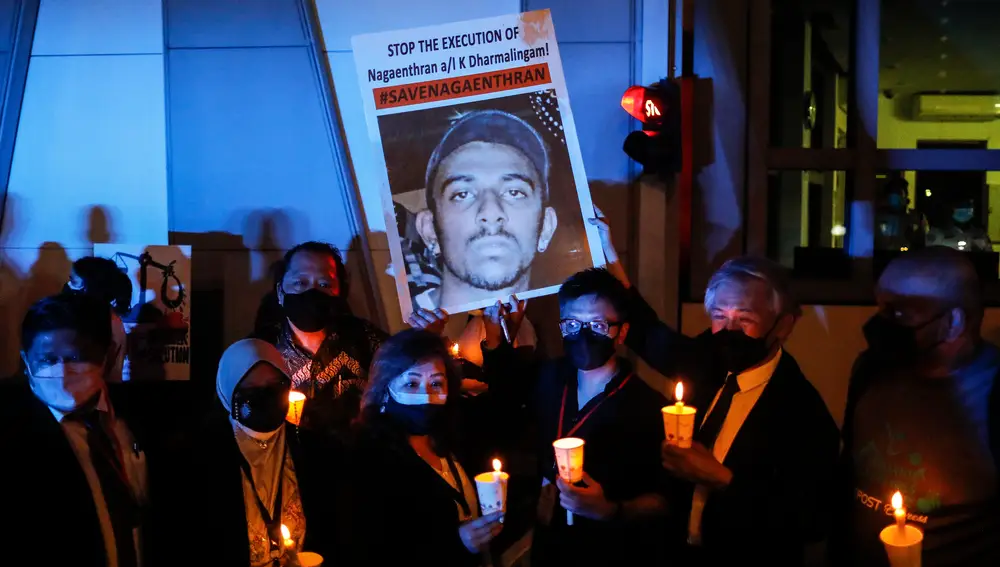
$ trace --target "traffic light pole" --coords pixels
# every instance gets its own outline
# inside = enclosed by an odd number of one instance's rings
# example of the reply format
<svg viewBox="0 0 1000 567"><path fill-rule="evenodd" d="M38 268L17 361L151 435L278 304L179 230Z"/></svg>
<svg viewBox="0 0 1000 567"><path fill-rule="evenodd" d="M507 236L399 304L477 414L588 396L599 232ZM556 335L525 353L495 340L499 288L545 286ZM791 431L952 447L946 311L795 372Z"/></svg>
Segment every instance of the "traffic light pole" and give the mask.
<svg viewBox="0 0 1000 567"><path fill-rule="evenodd" d="M678 228L678 296L676 321L680 330L682 322L683 305L691 296L691 273L692 201L695 173L694 146L695 78L693 66L694 0L682 0L682 21L681 76L677 81L680 87L681 168L675 179L675 201L677 209ZM674 60L672 57L669 63L673 69ZM671 4L676 6L676 0L672 0Z"/></svg>

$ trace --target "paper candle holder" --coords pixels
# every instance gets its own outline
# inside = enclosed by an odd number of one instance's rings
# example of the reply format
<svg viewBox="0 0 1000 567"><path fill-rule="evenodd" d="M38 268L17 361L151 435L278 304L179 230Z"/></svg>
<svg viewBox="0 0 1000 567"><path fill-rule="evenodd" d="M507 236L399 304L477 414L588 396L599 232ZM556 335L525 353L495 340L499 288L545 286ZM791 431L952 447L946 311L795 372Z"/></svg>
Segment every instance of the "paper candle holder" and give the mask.
<svg viewBox="0 0 1000 567"><path fill-rule="evenodd" d="M323 563L323 558L320 554L313 552L302 552L298 554L298 559L300 567L321 567Z"/></svg>
<svg viewBox="0 0 1000 567"><path fill-rule="evenodd" d="M483 516L499 512L506 513L507 483L509 479L509 474L505 472L501 472L497 474L493 472L485 472L475 476L475 481L479 498L481 512Z"/></svg>
<svg viewBox="0 0 1000 567"><path fill-rule="evenodd" d="M552 443L555 453L557 468L560 476L563 480L572 484L581 481L583 477L584 459L584 440L570 437L558 439Z"/></svg>
<svg viewBox="0 0 1000 567"><path fill-rule="evenodd" d="M697 410L693 407L681 404L675 404L666 406L661 409L665 433L665 438L668 444L683 448L690 448L692 445L692 441Z"/></svg>
<svg viewBox="0 0 1000 567"><path fill-rule="evenodd" d="M294 425L298 426L300 423L306 398L305 394L294 390L289 392L289 403L288 412L286 416L286 420Z"/></svg>
<svg viewBox="0 0 1000 567"><path fill-rule="evenodd" d="M889 561L890 567L921 567L922 542L923 534L920 529L909 525L900 526L893 524L883 529L880 534L880 538L885 548Z"/></svg>

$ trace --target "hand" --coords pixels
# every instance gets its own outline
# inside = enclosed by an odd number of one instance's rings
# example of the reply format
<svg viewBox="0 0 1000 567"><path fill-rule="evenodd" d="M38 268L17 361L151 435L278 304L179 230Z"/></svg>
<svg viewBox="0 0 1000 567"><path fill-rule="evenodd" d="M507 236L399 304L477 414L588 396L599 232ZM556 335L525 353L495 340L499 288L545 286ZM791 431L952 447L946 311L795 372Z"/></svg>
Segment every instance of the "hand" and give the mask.
<svg viewBox="0 0 1000 567"><path fill-rule="evenodd" d="M459 535L466 548L472 553L478 553L486 549L489 543L502 529L503 525L500 521L502 517L502 512L496 512L464 523L459 526Z"/></svg>
<svg viewBox="0 0 1000 567"><path fill-rule="evenodd" d="M597 228L600 236L603 250L606 260L606 269L628 289L630 286L630 282L613 243L610 228L602 211L595 206L595 218L588 219L589 223Z"/></svg>
<svg viewBox="0 0 1000 567"><path fill-rule="evenodd" d="M486 336L486 348L491 349L497 348L505 339L501 325L501 319L506 323L511 343L515 340L525 315L526 301L517 299L515 295L511 295L507 304L497 301L495 305L490 306L484 309L483 319Z"/></svg>
<svg viewBox="0 0 1000 567"><path fill-rule="evenodd" d="M560 477L556 478L556 484L560 492L560 504L566 510L583 517L594 520L605 521L612 519L617 511L618 504L608 501L604 495L603 488L584 471L583 476L583 484L587 485L583 487L571 485Z"/></svg>
<svg viewBox="0 0 1000 567"><path fill-rule="evenodd" d="M605 216L601 210L595 206L594 209L596 217L588 219L589 223L597 228L599 233L604 254L608 263L611 264L618 262L619 258L618 254L613 244L611 234L610 226L607 224Z"/></svg>
<svg viewBox="0 0 1000 567"><path fill-rule="evenodd" d="M447 311L439 308L432 311L421 308L411 313L407 319L407 323L412 327L427 330L436 334L441 335L449 319L449 315Z"/></svg>
<svg viewBox="0 0 1000 567"><path fill-rule="evenodd" d="M713 454L702 444L694 442L691 448L680 448L663 441L661 456L663 467L679 478L714 488L723 488L731 482L732 472L715 458Z"/></svg>

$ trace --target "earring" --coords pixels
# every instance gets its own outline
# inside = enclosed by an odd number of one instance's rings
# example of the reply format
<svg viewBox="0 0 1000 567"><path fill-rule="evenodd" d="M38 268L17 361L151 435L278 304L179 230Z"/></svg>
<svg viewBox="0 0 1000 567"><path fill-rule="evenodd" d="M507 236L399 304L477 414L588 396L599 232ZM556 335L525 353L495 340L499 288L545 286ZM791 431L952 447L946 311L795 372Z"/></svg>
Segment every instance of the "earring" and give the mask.
<svg viewBox="0 0 1000 567"><path fill-rule="evenodd" d="M437 241L433 241L430 246L432 254L436 255L440 255L440 247L438 242Z"/></svg>

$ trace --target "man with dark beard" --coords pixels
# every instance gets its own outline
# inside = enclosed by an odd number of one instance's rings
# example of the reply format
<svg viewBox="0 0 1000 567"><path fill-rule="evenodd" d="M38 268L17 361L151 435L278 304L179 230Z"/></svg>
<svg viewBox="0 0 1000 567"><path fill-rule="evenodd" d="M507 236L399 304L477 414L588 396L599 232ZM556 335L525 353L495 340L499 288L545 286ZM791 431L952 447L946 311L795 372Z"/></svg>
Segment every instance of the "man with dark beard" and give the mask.
<svg viewBox="0 0 1000 567"><path fill-rule="evenodd" d="M549 246L557 226L557 214L549 202L548 176L549 162L546 147L538 132L522 119L503 111L486 110L467 113L447 131L430 158L425 177L427 209L417 215L417 228L425 244L442 262L441 286L414 297L415 307L427 309L459 307L479 300L505 297L530 288L531 266L537 255Z"/></svg>

